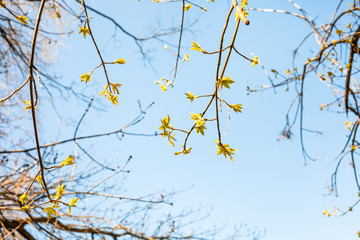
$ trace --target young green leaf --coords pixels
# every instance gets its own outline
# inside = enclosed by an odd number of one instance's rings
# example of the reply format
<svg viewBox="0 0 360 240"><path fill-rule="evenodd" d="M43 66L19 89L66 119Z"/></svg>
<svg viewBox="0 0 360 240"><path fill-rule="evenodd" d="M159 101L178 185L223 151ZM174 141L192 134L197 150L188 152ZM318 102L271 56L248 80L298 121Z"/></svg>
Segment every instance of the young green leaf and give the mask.
<svg viewBox="0 0 360 240"><path fill-rule="evenodd" d="M82 33L84 37L85 39L88 33L89 35L90 33L89 28L87 27L80 27L79 32L80 35Z"/></svg>
<svg viewBox="0 0 360 240"><path fill-rule="evenodd" d="M204 53L207 51L205 51L201 48L199 44L193 41L192 43L192 47L191 50L199 51Z"/></svg>
<svg viewBox="0 0 360 240"><path fill-rule="evenodd" d="M192 103L195 98L196 98L191 92L187 91L189 92L184 94L187 96L186 99L189 99Z"/></svg>
<svg viewBox="0 0 360 240"><path fill-rule="evenodd" d="M238 150L236 149L230 148L228 144L223 144L217 140L216 141L218 150L217 155L223 154L225 158L229 157L231 161L232 163L233 161L233 157L231 156L235 153L233 152Z"/></svg>
<svg viewBox="0 0 360 240"><path fill-rule="evenodd" d="M227 77L226 77L222 79L219 81L219 85L221 89L224 87L230 89L230 86L229 85L234 83L236 81L231 80L231 76Z"/></svg>

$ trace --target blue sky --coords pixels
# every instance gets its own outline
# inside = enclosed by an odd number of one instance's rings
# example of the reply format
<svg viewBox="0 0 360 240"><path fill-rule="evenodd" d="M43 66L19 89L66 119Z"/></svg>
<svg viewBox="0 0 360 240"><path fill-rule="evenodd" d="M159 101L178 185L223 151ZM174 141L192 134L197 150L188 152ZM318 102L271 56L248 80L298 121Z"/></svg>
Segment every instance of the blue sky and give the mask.
<svg viewBox="0 0 360 240"><path fill-rule="evenodd" d="M266 229L266 240L321 240L356 239L356 233L360 228L357 223L359 215L358 210L341 218L328 218L321 213L326 209L331 210L335 206L345 209L358 198L350 166L344 165L339 174L340 197L326 196L332 173L336 165L335 158L343 145L347 131L344 125L345 116L326 112L319 112L319 106L330 96L326 89L318 92L321 87L317 78L310 79L307 88L305 127L322 131L324 135L317 136L306 134L305 143L312 155L319 158L317 162L310 162L305 166L301 152L299 132L296 126L293 138L288 141L276 141L285 123L285 114L294 95L294 90L277 89L277 95L272 91L247 95L246 86L253 85L270 84L259 66L252 67L250 63L234 55L226 72L236 81L231 90L224 90L222 96L234 103L240 103L244 106L243 114L231 114L231 126L223 141L238 149L233 162L216 155L216 126L209 124L205 136L192 135L189 144L193 149L190 155L174 157L174 152L180 149L182 138L178 133L178 148L172 149L165 139L127 136L120 142L114 137L107 137L93 144L92 152L105 159L127 158L130 154L135 157L130 166L132 172L126 180L127 194L133 194L190 189L177 195L172 210L177 211L188 208L212 209L210 217L204 221L204 227L227 224L230 231L232 226L247 223L250 227ZM203 49L210 51L216 50L229 6L228 2L217 0L213 4L205 1L197 1L209 10L205 13L193 7L186 14L186 23L198 22L184 33L182 54L189 53L190 63L181 64L175 86L163 93L155 82L165 75L174 66L175 58L163 48L163 43L156 41L144 42L144 47L151 51L151 66L144 62L133 41L119 31L113 39L114 26L97 16L92 21L93 31L105 58L110 61L116 58L124 58L128 61L125 65L109 67L110 79L123 84L117 108L101 100L107 111L90 111L78 135L103 132L121 127L138 114L138 99L144 106L156 102L147 112L145 120L131 129L132 132L154 133L160 125L160 119L169 114L174 126L186 129L191 127L190 112L200 112L206 102L198 99L191 103L185 97L184 92L190 91L196 95L207 94L212 91L216 68L216 56L209 56L190 50L192 41L198 42ZM305 23L291 16L272 13L250 12L249 18L252 23L248 26L241 25L236 48L249 57L252 51L267 69L275 69L284 73L291 65L292 51L311 30ZM156 29L177 26L180 21L181 4L156 4L151 1L114 1L88 1L89 5L98 8L118 21L129 31L140 36L148 35ZM60 53L56 71L65 83L77 82L81 74L88 72L99 63L96 53L89 39L84 40L81 35L74 34L63 40L66 46ZM329 19L338 1L297 1L320 23ZM249 0L250 7L296 10L288 1ZM80 118L86 105L69 101L60 111L76 120ZM104 75L99 68L94 74L92 84L83 90L88 94L97 94L105 83ZM50 132L48 137L60 138L72 135L66 124L61 132ZM301 54L300 59L307 59L309 44ZM52 122L57 121L50 109L46 117ZM165 40L171 43L177 43L177 34ZM222 130L226 129L227 119L225 114L222 123ZM234 28L235 21L231 18L229 30ZM76 83L75 88L84 89L84 84ZM52 126L43 126L43 132ZM170 49L177 50L169 44Z"/></svg>

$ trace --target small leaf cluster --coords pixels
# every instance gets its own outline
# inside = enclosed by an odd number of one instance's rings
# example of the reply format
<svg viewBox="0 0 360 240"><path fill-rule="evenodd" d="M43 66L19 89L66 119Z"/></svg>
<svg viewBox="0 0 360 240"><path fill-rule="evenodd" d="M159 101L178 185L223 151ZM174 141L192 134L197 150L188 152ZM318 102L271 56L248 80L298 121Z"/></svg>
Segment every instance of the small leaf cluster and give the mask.
<svg viewBox="0 0 360 240"><path fill-rule="evenodd" d="M28 100L23 100L23 101L26 105L24 108L24 110L31 109L32 108L31 104L31 100L26 101ZM35 109L38 107L34 106L34 110Z"/></svg>
<svg viewBox="0 0 360 240"><path fill-rule="evenodd" d="M172 134L173 132L173 127L174 126L170 125L170 118L168 114L167 116L162 119L161 121L162 125L158 128L163 131L159 134L165 138L166 137L167 137L169 144L174 147L174 141L176 141L176 139L174 138L176 134Z"/></svg>
<svg viewBox="0 0 360 240"><path fill-rule="evenodd" d="M119 92L118 87L119 87L122 85L118 83L110 83L104 86L104 90L99 93L99 96L104 96L112 103L117 106L118 104Z"/></svg>
<svg viewBox="0 0 360 240"><path fill-rule="evenodd" d="M204 130L206 129L205 124L206 120L202 118L202 114L197 114L191 113L191 117L190 118L195 121L195 126L196 132L202 134L200 135L204 135Z"/></svg>
<svg viewBox="0 0 360 240"><path fill-rule="evenodd" d="M231 148L230 148L228 144L222 144L220 141L216 140L217 146L218 150L217 155L223 154L225 158L229 157L231 161L232 162L233 162L233 158L232 156L237 149Z"/></svg>

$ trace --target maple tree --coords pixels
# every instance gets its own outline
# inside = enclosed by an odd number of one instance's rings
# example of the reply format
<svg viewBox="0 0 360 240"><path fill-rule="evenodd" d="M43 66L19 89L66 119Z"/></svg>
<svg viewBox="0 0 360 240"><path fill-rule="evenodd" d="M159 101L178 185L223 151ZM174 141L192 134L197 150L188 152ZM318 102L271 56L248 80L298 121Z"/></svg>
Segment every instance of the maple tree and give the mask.
<svg viewBox="0 0 360 240"><path fill-rule="evenodd" d="M142 44L150 39L162 42L161 37L174 34L178 35L175 53L164 43L164 49L174 54L175 64L168 74L156 82L164 93L174 86L180 64L190 62L189 53L182 53L185 15L197 8L206 13L206 8L200 4L186 0L153 0L154 4L171 3L180 3L182 15L178 30L161 30L147 37L139 37L127 31L113 18L88 5L85 0L75 0L70 2L59 0L48 1L44 0L38 1L21 0L13 1L0 0L0 35L1 39L0 54L0 74L9 90L1 91L0 108L5 114L0 115L1 125L12 126L17 122L31 122L32 127L7 127L0 131L2 144L0 151L4 173L1 182L1 217L2 237L33 239L43 236L58 239L69 237L94 237L135 239L181 239L214 238L217 232L187 233L182 226L173 222L179 219L187 219L192 213L168 217L157 224L147 218L139 222L139 216L155 209L156 205L171 205L170 195L156 194L144 197L125 197L113 193L117 191L122 192L120 187L108 180L115 176L129 174L127 167L132 157L115 166L97 160L80 144L81 140L113 135L121 138L130 133L126 129L141 122L151 105L144 109L140 105L138 115L122 128L107 132L86 136L78 136L78 130L96 98L103 98L117 107L123 82L114 82L108 73L108 67L126 67L127 59L122 56L106 61L96 41L96 31L92 29L93 15L103 17L135 42L141 54L147 56ZM337 172L346 158L350 159L357 188L360 192L357 158L359 146L357 131L360 123L358 71L359 51L358 42L360 35L359 18L360 2L353 0L346 8L341 0L330 21L322 25L317 25L312 17L302 8L290 0L297 9L298 13L274 9L257 9L248 7L248 1L232 0L219 38L217 51L204 50L199 42L193 41L190 49L200 54L217 56L216 71L213 82L214 87L210 93L197 96L187 90L184 98L197 105L200 98L208 100L201 111L186 113L192 121L191 127L183 128L169 115L160 117L160 135L168 140L170 146L177 147L176 141L183 140L179 151L174 151L175 155L190 154L193 148L189 146L189 138L195 134L204 135L215 128L216 136L214 148L216 154L233 161L236 149L223 142L221 112L226 108L229 114L242 112L243 105L237 102L231 103L224 99L230 95L232 86L237 80L226 72L234 54L245 60L250 69L258 64L265 69L257 56L249 57L238 49L235 42L241 24L249 25L248 12L255 11L288 14L304 21L309 25L316 40L317 47L304 63L298 63L297 58L303 43L294 52L294 65L283 73L279 70L271 68L270 86L248 86L247 90L249 94L270 89L292 88L296 93L286 117L286 124L279 139L291 138L294 126L299 121L301 147L305 160L315 160L307 151L303 133L306 129L303 125L305 89L304 84L312 74L323 82L324 86L333 90L335 99L318 107L321 111L330 110L348 116L344 126L350 131L338 159L338 165L332 177L331 192L337 194ZM92 97L63 84L47 70L51 61L52 52L56 49L57 35L78 34L85 40L91 41L100 62L75 78L86 88L93 83L93 74L100 71L104 73L104 88L97 90L98 96ZM74 128L74 137L42 145L38 127L42 124L39 101L45 97L37 91L41 88L46 90L51 99L54 91L66 92L88 105ZM112 220L107 216L107 206L101 206L99 215L92 212L96 204L83 205L82 198L95 198L97 204L106 199L115 199L124 201L113 206L118 210L126 205L127 212L119 216L111 212ZM58 153L57 146L72 142L83 155L79 157L78 152ZM346 210L324 211L325 216L344 215L354 210L360 201L359 199ZM75 167L84 155L94 166L74 171ZM23 134L34 140L35 146L29 147L21 141ZM231 31L229 21L237 22L229 39L225 35ZM102 184L106 190L113 190L111 194L95 191ZM258 232L245 231L242 235L260 237ZM73 209L83 206L80 214L75 214ZM103 177L103 171L111 171L110 176ZM208 122L214 122L216 126L210 129ZM88 182L95 177L98 181ZM23 116L24 110L28 115Z"/></svg>
<svg viewBox="0 0 360 240"><path fill-rule="evenodd" d="M173 84L179 63L189 61L189 54L180 57L181 39L184 28L183 18L179 30L161 30L147 37L140 38L127 31L113 18L88 5L85 0L66 1L58 0L48 1L44 0L38 1L19 0L15 1L0 0L0 38L1 68L0 75L6 88L1 93L0 105L1 113L1 125L6 127L1 129L2 143L0 152L2 156L1 167L2 171L0 197L0 213L1 237L5 239L38 239L42 238L61 239L97 238L132 239L213 239L220 234L219 230L190 230L185 226L197 223L196 212L192 211L161 217L157 212L157 207L166 208L172 205L172 193L151 194L139 197L126 197L121 185L111 180L131 173L127 166L132 159L132 155L124 162L108 163L98 160L81 144L82 140L114 135L120 139L127 135L154 136L157 134L128 133L126 129L141 122L151 105L144 109L139 105L139 114L126 125L113 131L79 137L78 132L88 112L93 106L97 98L105 97L114 107L118 106L122 83L113 82L107 71L110 65L126 65L126 59L122 56L106 62L96 40L96 30L92 29L93 16L98 16L106 19L134 41L142 54L146 55L142 43L151 40L160 40L163 35L180 34L173 80L163 79L158 82L164 91ZM76 78L84 87L92 84L94 72L102 70L105 76L103 89L98 90L98 96L94 97L78 91L71 85L64 85L49 69L50 65L57 62L52 58L60 35L78 34L85 40L91 41L100 62ZM56 111L58 103L54 100L54 91L59 91L63 97L63 91L88 105L73 129L73 137L45 144L44 137L39 134L43 117L39 103L45 99ZM169 116L162 120L162 135L168 138L170 144L174 145L174 131L185 131L173 128ZM263 235L262 231L251 231L245 226L240 228L230 237L237 238ZM196 132L204 135L206 119L198 114L193 114ZM232 159L233 150L219 141L217 145L221 154ZM190 11L191 7L195 6L205 11L205 7L182 0L182 13ZM232 83L231 79L219 77L218 85L228 87ZM31 126L11 128L12 124L16 125L19 122L30 122ZM241 112L241 104L229 105L236 112ZM34 140L34 145L22 141L23 137ZM184 147L183 151L175 153L189 154L191 149ZM68 143L74 144L75 148L59 147ZM45 90L49 97L45 97L39 89ZM235 0L229 15L238 4ZM197 98L189 93L189 99L193 101ZM242 14L244 6L236 11ZM109 206L105 201L114 202ZM226 102L217 97L217 101ZM81 163L86 159L88 163Z"/></svg>

